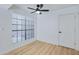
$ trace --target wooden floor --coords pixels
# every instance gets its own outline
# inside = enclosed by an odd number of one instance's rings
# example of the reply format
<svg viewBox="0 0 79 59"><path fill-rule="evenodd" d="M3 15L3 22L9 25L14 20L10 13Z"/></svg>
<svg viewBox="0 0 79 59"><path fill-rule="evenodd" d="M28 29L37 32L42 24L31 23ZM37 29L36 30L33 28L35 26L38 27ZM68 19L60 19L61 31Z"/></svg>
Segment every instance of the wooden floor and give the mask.
<svg viewBox="0 0 79 59"><path fill-rule="evenodd" d="M50 44L44 42L38 41L36 41L32 43L19 48L12 51L6 54L7 55L79 55L79 52L73 49L68 48L60 46L58 46Z"/></svg>

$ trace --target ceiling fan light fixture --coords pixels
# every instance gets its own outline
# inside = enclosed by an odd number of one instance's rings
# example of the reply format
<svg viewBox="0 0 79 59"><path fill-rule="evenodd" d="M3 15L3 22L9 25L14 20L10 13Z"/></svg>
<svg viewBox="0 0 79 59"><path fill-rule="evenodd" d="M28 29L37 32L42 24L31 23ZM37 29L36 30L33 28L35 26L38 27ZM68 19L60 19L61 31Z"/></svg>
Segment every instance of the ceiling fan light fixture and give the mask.
<svg viewBox="0 0 79 59"><path fill-rule="evenodd" d="M35 13L39 14L42 12L38 11Z"/></svg>

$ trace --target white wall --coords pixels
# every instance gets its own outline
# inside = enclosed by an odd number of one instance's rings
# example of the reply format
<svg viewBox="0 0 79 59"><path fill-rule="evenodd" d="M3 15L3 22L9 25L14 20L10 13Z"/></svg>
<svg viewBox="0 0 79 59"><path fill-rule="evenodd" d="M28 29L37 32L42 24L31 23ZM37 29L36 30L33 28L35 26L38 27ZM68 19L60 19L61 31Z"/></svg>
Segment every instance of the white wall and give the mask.
<svg viewBox="0 0 79 59"><path fill-rule="evenodd" d="M58 31L60 30L58 29L58 21L59 20L58 17L59 15L68 14L72 13L76 15L77 13L79 13L79 6L77 5L77 6L72 6L73 7L63 8L63 9L60 9L55 11L51 11L51 13L50 14L42 14L42 15L37 15L37 38L38 40L44 41L49 43L52 43L52 44L58 44L59 42L58 40L59 40L59 35L58 35ZM77 27L76 26L77 30L76 30L77 31L76 33L78 34L75 34L77 36L76 39L74 39L75 42L74 42L74 45L76 43L75 48L73 48L79 50L79 29L78 28L79 28L78 24L79 24L79 21L78 21L79 19L77 20ZM77 16L77 19L79 16ZM75 40L76 40L76 41Z"/></svg>
<svg viewBox="0 0 79 59"><path fill-rule="evenodd" d="M79 52L79 13L77 13L76 18L76 48Z"/></svg>
<svg viewBox="0 0 79 59"><path fill-rule="evenodd" d="M15 9L13 12L22 14L27 16L30 17L30 18L35 20L35 33L36 31L35 35L35 39L22 42L20 42L15 44L12 42L11 33L12 35L11 28L12 30L11 24L12 26L11 22L12 24L11 19L11 12L8 11L10 10L0 8L0 54L7 52L21 46L29 43L36 40L36 39L39 40L54 44L58 44L58 21L57 17L59 14L74 13L78 13L79 12L79 8L77 7L72 7L68 8L65 8L60 10L54 11L50 11L52 12L45 14L47 13L45 13L41 15L33 15L35 14L31 15L27 14L27 12L21 12L23 11L18 9L17 12ZM79 36L78 35L79 33L77 33L77 42L76 40L77 44L77 51L79 48L79 44L78 46L79 42L79 38L78 40Z"/></svg>
<svg viewBox="0 0 79 59"><path fill-rule="evenodd" d="M12 25L11 12L12 14L11 10L6 9L4 8L0 8L0 54L2 54L14 49L22 46L29 43L33 42L35 39L23 41L22 42L14 43L12 41L12 34L11 36L12 32ZM25 15L23 12L21 12L22 10L17 9L19 10L14 13L17 13ZM30 19L34 19L33 15L29 15L28 17L27 15L25 16L29 18L30 16ZM19 13L20 11L21 13ZM19 11L19 12L18 13L18 11Z"/></svg>
<svg viewBox="0 0 79 59"><path fill-rule="evenodd" d="M0 8L0 53L1 53L10 48L11 48L11 42L12 44L11 39L11 35L10 37L11 33L11 20L10 16L11 16L9 13L9 11L4 9Z"/></svg>
<svg viewBox="0 0 79 59"><path fill-rule="evenodd" d="M57 27L58 29L57 25L57 21L56 16L52 13L48 14L45 14L37 15L37 40L45 41L46 42L50 43L57 44L58 40L57 39Z"/></svg>
<svg viewBox="0 0 79 59"><path fill-rule="evenodd" d="M79 50L79 24L78 26L79 22L79 17L78 19L79 15L78 17L79 11L79 5L70 7L62 9L61 9L57 11L56 10L56 14L57 16L67 14L74 14L75 18L75 23L74 21L75 25L74 23L75 26L74 31L74 49Z"/></svg>

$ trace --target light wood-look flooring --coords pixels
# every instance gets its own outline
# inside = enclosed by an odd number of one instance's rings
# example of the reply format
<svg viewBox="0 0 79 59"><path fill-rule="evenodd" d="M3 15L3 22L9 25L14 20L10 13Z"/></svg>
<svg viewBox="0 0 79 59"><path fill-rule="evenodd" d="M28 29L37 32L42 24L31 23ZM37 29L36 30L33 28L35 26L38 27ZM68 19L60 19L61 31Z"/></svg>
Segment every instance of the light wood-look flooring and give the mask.
<svg viewBox="0 0 79 59"><path fill-rule="evenodd" d="M5 54L8 55L79 55L79 51L77 51L73 49L68 48L60 46L54 45L47 43L39 41L35 41L35 42L29 44L22 47L16 49L8 53Z"/></svg>

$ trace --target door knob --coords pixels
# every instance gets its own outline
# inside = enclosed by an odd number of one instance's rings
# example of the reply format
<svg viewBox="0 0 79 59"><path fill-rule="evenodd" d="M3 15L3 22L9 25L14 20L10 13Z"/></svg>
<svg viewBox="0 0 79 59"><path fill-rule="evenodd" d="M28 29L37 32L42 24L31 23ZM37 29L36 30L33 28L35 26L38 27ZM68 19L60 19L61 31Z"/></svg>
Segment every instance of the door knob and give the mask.
<svg viewBox="0 0 79 59"><path fill-rule="evenodd" d="M60 30L59 33L62 33Z"/></svg>

